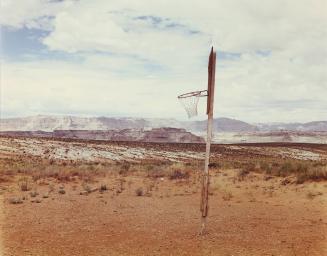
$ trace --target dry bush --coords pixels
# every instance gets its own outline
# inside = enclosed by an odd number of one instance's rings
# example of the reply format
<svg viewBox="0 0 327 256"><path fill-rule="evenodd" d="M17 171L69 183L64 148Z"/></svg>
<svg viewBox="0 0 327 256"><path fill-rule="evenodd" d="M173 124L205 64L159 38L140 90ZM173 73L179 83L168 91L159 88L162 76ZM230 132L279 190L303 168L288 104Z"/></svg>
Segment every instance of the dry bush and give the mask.
<svg viewBox="0 0 327 256"><path fill-rule="evenodd" d="M245 169L240 169L237 174L237 177L238 181L243 181L250 172L248 168L243 168Z"/></svg>
<svg viewBox="0 0 327 256"><path fill-rule="evenodd" d="M107 185L105 184L101 184L99 190L101 192L107 191L108 189Z"/></svg>
<svg viewBox="0 0 327 256"><path fill-rule="evenodd" d="M92 189L90 185L88 183L84 182L83 181L82 186L83 190L88 193L91 193Z"/></svg>
<svg viewBox="0 0 327 256"><path fill-rule="evenodd" d="M191 172L189 167L187 167L182 163L174 163L174 164L170 166L169 171L169 176L168 176L170 180L187 180L190 178L190 174Z"/></svg>
<svg viewBox="0 0 327 256"><path fill-rule="evenodd" d="M64 188L59 188L58 193L61 194L65 194L66 192Z"/></svg>
<svg viewBox="0 0 327 256"><path fill-rule="evenodd" d="M152 192L156 185L156 181L150 180L149 179L145 179L143 182L145 187L145 191L144 195L149 196L153 195L152 194Z"/></svg>
<svg viewBox="0 0 327 256"><path fill-rule="evenodd" d="M54 191L55 189L54 184L49 184L49 191L48 192L50 193Z"/></svg>
<svg viewBox="0 0 327 256"><path fill-rule="evenodd" d="M208 167L214 169L219 169L223 167L223 164L219 162L213 162L209 163Z"/></svg>
<svg viewBox="0 0 327 256"><path fill-rule="evenodd" d="M308 181L316 181L327 180L327 167L326 163L314 161L314 162L310 161L291 159L286 160L272 160L257 162L254 161L252 162L243 163L243 166L239 172L237 176L238 180L241 181L251 172L258 172L281 177L285 177L292 176L296 177L296 183L300 184Z"/></svg>
<svg viewBox="0 0 327 256"><path fill-rule="evenodd" d="M0 183L5 183L11 181L11 178L7 176L4 174L0 174Z"/></svg>
<svg viewBox="0 0 327 256"><path fill-rule="evenodd" d="M128 175L129 171L130 171L131 165L129 162L123 162L120 166L119 174L124 176Z"/></svg>
<svg viewBox="0 0 327 256"><path fill-rule="evenodd" d="M313 167L303 172L301 172L297 173L296 178L297 176L297 183L300 184L304 183L306 181L314 181L327 180L327 166L316 166L318 167Z"/></svg>
<svg viewBox="0 0 327 256"><path fill-rule="evenodd" d="M18 180L18 185L21 191L29 191L31 188L31 182L29 177L23 177Z"/></svg>
<svg viewBox="0 0 327 256"><path fill-rule="evenodd" d="M162 166L160 165L154 166L156 165L147 165L145 168L147 173L147 177L155 179L164 177L168 175L167 165Z"/></svg>
<svg viewBox="0 0 327 256"><path fill-rule="evenodd" d="M263 161L261 162L260 163L260 170L265 173L269 175L270 174L272 174L273 167L272 163L266 162L267 161Z"/></svg>
<svg viewBox="0 0 327 256"><path fill-rule="evenodd" d="M223 190L222 193L222 199L225 201L230 201L233 197L233 195L231 191Z"/></svg>
<svg viewBox="0 0 327 256"><path fill-rule="evenodd" d="M307 198L312 200L313 199L317 196L323 195L323 193L321 192L317 192L309 191L306 195Z"/></svg>
<svg viewBox="0 0 327 256"><path fill-rule="evenodd" d="M220 184L218 179L211 179L209 188L212 192L215 191L221 190L221 184Z"/></svg>
<svg viewBox="0 0 327 256"><path fill-rule="evenodd" d="M184 170L174 170L170 173L169 178L170 180L174 180L179 179L177 180L184 179L189 179L190 175L190 173Z"/></svg>
<svg viewBox="0 0 327 256"><path fill-rule="evenodd" d="M189 171L191 164L189 163L175 163L160 162L156 163L149 163L138 166L138 170L142 173L144 172L146 173L146 177L150 178L155 179L166 177L170 178L171 179L188 179L190 176L190 171Z"/></svg>
<svg viewBox="0 0 327 256"><path fill-rule="evenodd" d="M10 204L22 204L23 202L23 200L22 199L17 197L12 197L14 198L10 198L9 201Z"/></svg>
<svg viewBox="0 0 327 256"><path fill-rule="evenodd" d="M282 163L277 171L276 175L284 177L292 175L296 177L296 182L297 184L301 184L307 181L314 181L327 180L327 165L324 165L320 163L315 162L313 163L306 161L287 160L289 161L287 161Z"/></svg>
<svg viewBox="0 0 327 256"><path fill-rule="evenodd" d="M39 195L40 194L36 191L32 191L31 193L30 191L30 196L33 197L35 197Z"/></svg>
<svg viewBox="0 0 327 256"><path fill-rule="evenodd" d="M124 178L119 178L118 180L118 184L117 193L121 193L125 190L125 186L123 185L127 182L126 181Z"/></svg>
<svg viewBox="0 0 327 256"><path fill-rule="evenodd" d="M95 177L104 176L106 169L106 167L98 163L89 163L74 161L66 161L60 160L54 161L52 160L35 158L31 157L32 158L22 158L14 159L18 161L5 161L0 159L0 169L4 167L11 175L15 175L22 174L25 176L29 176L36 182L40 180L45 180L51 178L55 179L61 182L69 182L77 178L89 182L94 181Z"/></svg>
<svg viewBox="0 0 327 256"><path fill-rule="evenodd" d="M135 192L136 196L143 196L143 189L144 188L140 187L136 189Z"/></svg>

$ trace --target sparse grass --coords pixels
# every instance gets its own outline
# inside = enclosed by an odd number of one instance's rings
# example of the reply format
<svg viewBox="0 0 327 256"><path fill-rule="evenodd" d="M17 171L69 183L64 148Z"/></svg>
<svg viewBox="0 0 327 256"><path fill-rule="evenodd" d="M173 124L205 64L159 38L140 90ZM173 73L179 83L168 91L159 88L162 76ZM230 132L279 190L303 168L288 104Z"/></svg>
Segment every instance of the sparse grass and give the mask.
<svg viewBox="0 0 327 256"><path fill-rule="evenodd" d="M30 191L34 184L41 184L46 185L55 183L80 182L91 184L96 181L100 176L111 175L123 177L131 174L135 175L144 176L153 180L165 178L173 180L195 184L199 182L201 178L200 172L203 168L203 161L193 160L186 162L174 163L166 161L150 160L142 160L137 163L124 162L114 163L108 163L77 161L67 161L55 159L43 159L38 157L28 156L30 157L20 156L11 159L7 158L0 159L0 174L4 177L16 180L16 177L21 177L17 182L19 190L24 191ZM296 183L300 184L309 181L316 181L327 180L327 161L310 161L290 159L284 159L273 157L262 158L250 157L245 157L240 155L221 159L212 158L211 172L231 169L235 169L239 170L235 178L235 182L244 180L252 172L263 173L269 175L269 178L275 176L287 177L291 176L291 184ZM121 192L125 189L125 183L122 179L116 186L117 190ZM130 189L132 184L129 180L127 184ZM145 187L145 192L152 190ZM49 186L49 192L54 189Z"/></svg>
<svg viewBox="0 0 327 256"><path fill-rule="evenodd" d="M60 182L69 182L77 179L90 182L94 181L95 177L99 177L104 175L104 173L108 171L110 164L101 164L93 162L90 163L81 161L68 161L48 159L44 159L37 157L20 157L22 156L11 159L0 159L0 174L3 176L19 176L28 177L29 183L41 181L47 179L54 179Z"/></svg>
<svg viewBox="0 0 327 256"><path fill-rule="evenodd" d="M251 172L264 173L268 175L283 177L294 176L296 179L296 183L299 184L303 183L307 181L316 181L327 180L327 163L320 162L314 161L310 161L291 159L284 160L283 158L278 160L270 160L262 161L258 162L254 160L249 160L248 162L244 163L242 168L240 168L238 173L236 177L240 181L244 180L247 175ZM237 162L236 166L239 166L241 163Z"/></svg>
<svg viewBox="0 0 327 256"><path fill-rule="evenodd" d="M320 166L314 167L304 172L300 173L297 174L297 183L299 184L304 183L304 182L309 180L314 181L327 180L327 165L325 166Z"/></svg>

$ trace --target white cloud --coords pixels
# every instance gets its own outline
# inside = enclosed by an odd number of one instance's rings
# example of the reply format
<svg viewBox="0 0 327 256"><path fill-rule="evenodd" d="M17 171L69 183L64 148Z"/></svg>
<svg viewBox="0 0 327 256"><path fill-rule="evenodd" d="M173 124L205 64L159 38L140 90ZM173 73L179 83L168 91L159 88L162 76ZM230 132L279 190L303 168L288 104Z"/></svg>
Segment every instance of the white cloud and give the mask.
<svg viewBox="0 0 327 256"><path fill-rule="evenodd" d="M50 51L61 51L82 57L82 63L39 61L32 61L28 63L6 63L3 81L4 100L3 109L8 113L21 113L29 108L33 111L53 112L60 108L62 112L119 113L132 115L163 116L174 116L179 117L183 114L175 98L176 94L192 90L203 89L206 85L206 64L209 44L212 39L220 52L237 53L241 57L232 59L218 58L217 65L216 113L220 116L224 115L251 121L301 121L327 118L327 105L325 97L327 93L327 76L325 70L327 62L327 5L325 0L278 0L272 1L252 0L248 1L224 0L181 1L164 0L150 1L105 0L55 2L31 0L22 2L5 0L3 5L6 13L1 20L2 24L18 28L25 26L50 29L50 33L43 41ZM15 69L21 70L17 74Z"/></svg>

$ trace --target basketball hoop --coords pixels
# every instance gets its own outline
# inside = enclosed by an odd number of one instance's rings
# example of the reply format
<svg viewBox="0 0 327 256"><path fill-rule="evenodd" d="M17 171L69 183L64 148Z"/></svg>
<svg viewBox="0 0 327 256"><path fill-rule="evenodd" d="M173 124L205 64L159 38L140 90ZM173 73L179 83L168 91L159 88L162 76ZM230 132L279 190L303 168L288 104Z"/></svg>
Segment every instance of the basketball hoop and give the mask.
<svg viewBox="0 0 327 256"><path fill-rule="evenodd" d="M200 97L207 97L207 109L206 114L208 115L207 128L206 147L205 162L205 166L202 178L201 202L200 206L201 216L201 229L200 234L204 234L208 212L209 188L209 171L210 153L210 149L212 137L213 125L213 117L214 97L215 81L216 59L216 51L211 47L208 64L208 90L190 92L178 96L179 100L185 109L189 118L197 115L197 107Z"/></svg>
<svg viewBox="0 0 327 256"><path fill-rule="evenodd" d="M206 97L208 96L208 92L207 90L203 90L201 91L196 91L183 94L178 96L178 98L182 105L186 111L189 118L190 118L197 115L197 107L199 100L200 97Z"/></svg>

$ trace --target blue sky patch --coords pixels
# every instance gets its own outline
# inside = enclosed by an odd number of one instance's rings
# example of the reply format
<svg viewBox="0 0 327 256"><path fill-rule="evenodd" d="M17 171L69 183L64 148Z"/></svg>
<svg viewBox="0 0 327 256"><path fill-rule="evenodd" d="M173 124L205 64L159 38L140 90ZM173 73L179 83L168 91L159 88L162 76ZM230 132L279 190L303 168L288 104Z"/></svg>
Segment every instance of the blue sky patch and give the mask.
<svg viewBox="0 0 327 256"><path fill-rule="evenodd" d="M1 27L2 51L2 56L6 59L12 60L21 59L25 57L23 56L30 55L34 55L46 50L46 46L43 45L40 39L48 35L49 32L37 29L30 29L24 28L15 30L7 27Z"/></svg>

